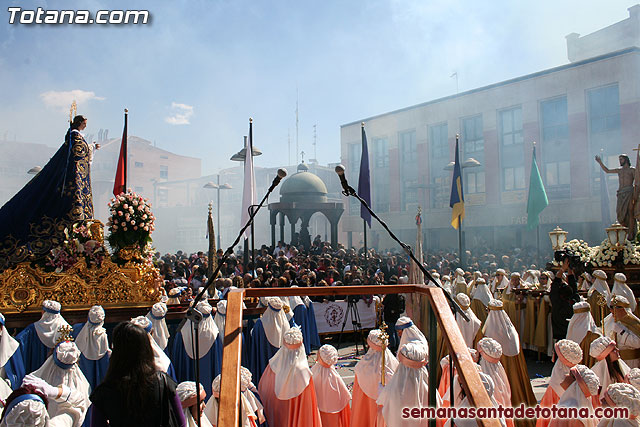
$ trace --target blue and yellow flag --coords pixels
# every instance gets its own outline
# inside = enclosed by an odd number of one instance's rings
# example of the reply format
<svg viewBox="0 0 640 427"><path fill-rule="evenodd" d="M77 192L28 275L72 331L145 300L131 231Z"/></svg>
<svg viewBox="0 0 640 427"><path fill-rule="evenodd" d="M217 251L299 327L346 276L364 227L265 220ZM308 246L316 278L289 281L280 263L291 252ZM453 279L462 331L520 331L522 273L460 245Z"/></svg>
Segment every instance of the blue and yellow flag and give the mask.
<svg viewBox="0 0 640 427"><path fill-rule="evenodd" d="M461 172L461 166L459 156L458 137L456 137L455 157L455 161L452 180L452 186L450 200L450 207L453 209L452 214L451 225L456 229L458 229L460 225L460 221L465 218L465 212L462 177Z"/></svg>
<svg viewBox="0 0 640 427"><path fill-rule="evenodd" d="M369 160L367 140L363 122L361 127L362 141L362 150L358 184L358 195L371 207L371 188L370 175ZM361 217L371 228L371 213L361 204Z"/></svg>

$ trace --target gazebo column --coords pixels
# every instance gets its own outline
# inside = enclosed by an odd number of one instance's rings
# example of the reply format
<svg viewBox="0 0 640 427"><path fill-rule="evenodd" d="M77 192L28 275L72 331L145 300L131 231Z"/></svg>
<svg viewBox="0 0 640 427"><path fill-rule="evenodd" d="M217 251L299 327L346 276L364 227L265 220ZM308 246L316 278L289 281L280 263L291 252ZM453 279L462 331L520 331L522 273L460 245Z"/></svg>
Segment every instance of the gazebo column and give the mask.
<svg viewBox="0 0 640 427"><path fill-rule="evenodd" d="M285 216L283 212L279 212L279 216L280 236L280 241L284 243L285 237L284 230L285 220Z"/></svg>
<svg viewBox="0 0 640 427"><path fill-rule="evenodd" d="M290 217L289 216L291 231L291 237L290 244L294 244L295 231L295 227L297 220L292 221Z"/></svg>
<svg viewBox="0 0 640 427"><path fill-rule="evenodd" d="M276 230L275 232L276 221L278 213L278 211L271 211L270 216L271 239L272 244L272 248L275 248L276 244L275 239Z"/></svg>
<svg viewBox="0 0 640 427"><path fill-rule="evenodd" d="M301 220L302 220L301 224L300 233L300 243L305 246L305 250L309 250L311 246L311 240L309 232L309 225L310 219L314 212L309 212L311 213L306 213L302 216Z"/></svg>
<svg viewBox="0 0 640 427"><path fill-rule="evenodd" d="M331 246L335 251L338 247L338 220L334 219L330 220L330 224L331 232L330 230L331 238Z"/></svg>

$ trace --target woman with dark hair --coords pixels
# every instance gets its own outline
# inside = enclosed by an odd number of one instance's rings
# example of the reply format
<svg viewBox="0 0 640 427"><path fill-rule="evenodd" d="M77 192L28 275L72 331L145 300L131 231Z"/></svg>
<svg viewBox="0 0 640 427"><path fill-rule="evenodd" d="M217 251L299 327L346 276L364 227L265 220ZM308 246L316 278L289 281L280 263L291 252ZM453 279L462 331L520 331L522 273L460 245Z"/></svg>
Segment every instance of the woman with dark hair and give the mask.
<svg viewBox="0 0 640 427"><path fill-rule="evenodd" d="M78 115L72 121L62 146L37 175L0 209L0 271L13 266L20 262L30 259L40 259L46 257L54 247L60 246L65 239L64 231L65 227L70 229L73 223L83 220L93 218L93 208L90 175L90 166L94 149L100 148L97 144L88 145L80 132L86 128L87 120L84 116Z"/></svg>
<svg viewBox="0 0 640 427"><path fill-rule="evenodd" d="M95 389L90 397L93 404L91 427L116 426L134 426L139 427L150 426L186 426L180 401L176 394L176 382L164 373L157 370L154 360L154 356L146 330L130 322L124 322L117 325L113 332L113 350L106 375L102 383Z"/></svg>

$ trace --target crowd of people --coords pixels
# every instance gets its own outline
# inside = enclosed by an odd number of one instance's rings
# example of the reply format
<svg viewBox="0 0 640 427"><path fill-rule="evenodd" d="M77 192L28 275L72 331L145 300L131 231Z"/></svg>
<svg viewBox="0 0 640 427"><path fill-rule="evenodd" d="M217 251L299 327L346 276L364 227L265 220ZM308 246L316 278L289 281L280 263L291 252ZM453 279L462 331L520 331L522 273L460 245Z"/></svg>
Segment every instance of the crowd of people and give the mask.
<svg viewBox="0 0 640 427"><path fill-rule="evenodd" d="M12 337L4 327L0 336L0 395L4 407L0 426L49 426L164 425L193 426L217 426L227 291L235 287L329 286L410 283L412 272L406 254L363 252L331 247L317 239L308 253L280 243L276 248L261 247L254 260L233 256L223 264L206 297L194 306L204 316L197 325L188 320L176 330L168 329L165 317L172 304L189 303L206 282L211 270L205 253L157 256L155 261L165 281L166 296L146 314L118 324L109 337L104 327L105 313L100 305L90 309L86 322L70 326L62 317L60 303L45 300L41 319ZM590 274L575 271L567 258L549 270L541 269L522 251L508 256L466 254L473 268L462 269L452 253L426 253L425 266L441 287L452 296L468 320L457 314L455 324L439 327L459 331L494 406L508 407L579 408L589 415L562 421L548 414L534 419L507 415L496 418L503 426L524 425L640 425L640 323L637 301L621 272L611 277L599 269ZM427 425L428 419L408 418L404 408L427 408L429 381L436 381L438 408L473 406L455 366L451 366L443 333L429 341L421 331L426 330L424 302L414 294L371 295L381 302L388 331L372 328L366 339L368 350L356 363L351 391L337 371L338 352L332 345L321 343L315 322L313 297L263 297L257 303L264 311L259 318L243 321L240 414L242 426L312 427L328 426L349 427ZM540 403L534 394L523 351L548 353L555 362L548 387ZM614 421L596 416L596 409L605 407L629 410ZM437 352L438 378L429 378L427 367L430 352ZM475 425L475 420L456 417L455 426ZM198 360L200 384L195 384L194 360ZM328 297L317 297L315 303L327 302ZM438 418L440 427L451 421Z"/></svg>

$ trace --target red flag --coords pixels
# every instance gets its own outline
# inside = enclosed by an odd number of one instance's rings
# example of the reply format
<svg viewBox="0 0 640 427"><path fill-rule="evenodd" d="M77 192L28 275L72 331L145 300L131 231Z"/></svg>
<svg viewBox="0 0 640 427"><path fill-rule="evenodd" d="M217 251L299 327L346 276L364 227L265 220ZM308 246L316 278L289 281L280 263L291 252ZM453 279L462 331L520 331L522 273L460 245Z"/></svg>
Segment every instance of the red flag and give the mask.
<svg viewBox="0 0 640 427"><path fill-rule="evenodd" d="M117 163L117 167L113 191L114 196L117 196L122 193L126 192L127 172L127 133L128 111L129 110L125 109L124 123L124 127L119 158Z"/></svg>

